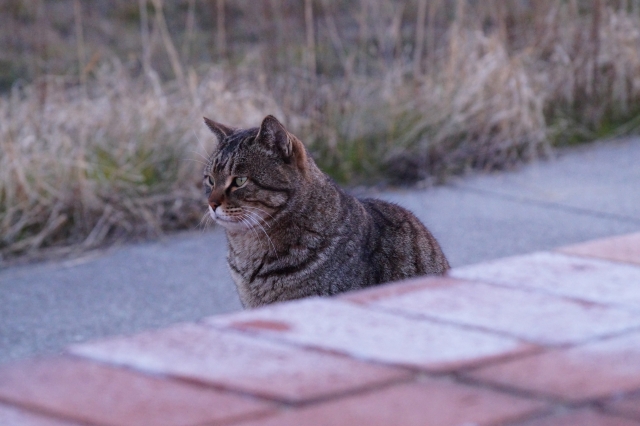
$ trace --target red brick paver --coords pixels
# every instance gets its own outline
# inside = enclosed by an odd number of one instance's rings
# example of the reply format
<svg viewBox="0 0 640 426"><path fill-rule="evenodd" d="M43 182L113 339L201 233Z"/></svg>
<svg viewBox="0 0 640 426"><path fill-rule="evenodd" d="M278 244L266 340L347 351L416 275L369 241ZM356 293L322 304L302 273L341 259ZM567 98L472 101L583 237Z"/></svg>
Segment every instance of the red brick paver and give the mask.
<svg viewBox="0 0 640 426"><path fill-rule="evenodd" d="M160 331L144 333L133 337L112 339L71 348L74 353L115 364L122 364L153 372L171 375L289 401L302 401L392 381L407 379L411 376L406 370L356 361L345 357L311 351L253 338L237 333L224 332L200 325L185 324Z"/></svg>
<svg viewBox="0 0 640 426"><path fill-rule="evenodd" d="M557 250L567 254L592 257L606 259L620 262L633 263L640 265L640 233L619 236L563 247Z"/></svg>
<svg viewBox="0 0 640 426"><path fill-rule="evenodd" d="M596 337L610 335L635 328L640 328L640 317L638 313L603 305L578 301L516 288L506 288L480 283L449 279L423 280L423 287L414 286L413 291L406 291L399 295L388 295L378 300L371 301L368 305L398 312L438 319L485 329L502 332L536 343L545 344L564 344L592 339ZM352 298L361 303L365 303L366 294L360 297L356 295ZM374 293L369 293L369 298L375 298Z"/></svg>
<svg viewBox="0 0 640 426"><path fill-rule="evenodd" d="M568 401L578 401L611 396L619 392L640 389L640 333L633 333L621 337L602 340L568 349L555 350L502 363L470 372L469 376L482 382L493 383L552 396Z"/></svg>
<svg viewBox="0 0 640 426"><path fill-rule="evenodd" d="M529 288L553 294L568 296L597 303L625 306L640 311L640 266L566 255L558 253L541 252L528 255L514 257L452 270L451 276L463 279L475 280L509 286Z"/></svg>
<svg viewBox="0 0 640 426"><path fill-rule="evenodd" d="M8 364L0 368L0 426L159 425L203 426L228 425L289 425L570 426L625 426L640 425L640 233L456 269L448 277L424 278L381 286L333 298L309 299L205 319L199 324L180 324L167 329L74 346L66 356Z"/></svg>
<svg viewBox="0 0 640 426"><path fill-rule="evenodd" d="M92 422L102 425L125 426L170 426L197 425L247 417L268 411L273 405L249 398L154 377L141 375L134 372L69 357L32 361L14 365L8 365L0 369L0 400L33 408L79 421Z"/></svg>
<svg viewBox="0 0 640 426"><path fill-rule="evenodd" d="M426 379L418 383L400 385L378 391L345 398L336 401L309 407L256 421L241 423L242 426L333 426L340 425L393 426L435 426L492 425L520 418L544 409L545 405L536 401L532 401L454 383L444 380Z"/></svg>
<svg viewBox="0 0 640 426"><path fill-rule="evenodd" d="M383 312L379 312L338 300L316 298L276 305L262 309L209 318L206 322L217 327L240 330L300 345L335 351L358 358L436 371L452 370L464 365L476 364L491 359L530 351L534 348L515 339L453 326L412 319Z"/></svg>

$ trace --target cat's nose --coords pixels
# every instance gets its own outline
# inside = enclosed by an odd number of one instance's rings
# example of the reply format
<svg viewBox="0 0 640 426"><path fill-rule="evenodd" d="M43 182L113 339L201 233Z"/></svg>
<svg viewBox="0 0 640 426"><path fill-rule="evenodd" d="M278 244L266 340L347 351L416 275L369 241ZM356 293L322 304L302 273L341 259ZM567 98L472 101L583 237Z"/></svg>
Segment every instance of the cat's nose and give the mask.
<svg viewBox="0 0 640 426"><path fill-rule="evenodd" d="M215 211L216 208L220 206L222 202L223 194L219 192L215 191L217 192L212 192L208 198L208 203L211 208Z"/></svg>

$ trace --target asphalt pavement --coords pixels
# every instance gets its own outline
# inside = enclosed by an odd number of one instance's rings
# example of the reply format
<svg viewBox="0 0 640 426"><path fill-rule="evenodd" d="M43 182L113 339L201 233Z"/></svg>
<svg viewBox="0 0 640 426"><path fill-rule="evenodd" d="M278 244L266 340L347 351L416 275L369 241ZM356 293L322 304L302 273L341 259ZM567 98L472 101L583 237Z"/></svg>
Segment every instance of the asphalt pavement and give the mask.
<svg viewBox="0 0 640 426"><path fill-rule="evenodd" d="M193 321L206 316L242 309L226 266L226 241L222 230L215 229L207 232L195 231L168 236L158 241L122 246L64 261L38 263L0 269L0 363L33 356L56 354L69 344L117 334L130 334L183 321ZM475 175L454 179L446 185L420 190L413 189L366 191L371 195L398 203L415 212L439 240L453 267L570 244L602 237L640 231L640 138L601 142L561 151L556 158L531 164L514 171Z"/></svg>

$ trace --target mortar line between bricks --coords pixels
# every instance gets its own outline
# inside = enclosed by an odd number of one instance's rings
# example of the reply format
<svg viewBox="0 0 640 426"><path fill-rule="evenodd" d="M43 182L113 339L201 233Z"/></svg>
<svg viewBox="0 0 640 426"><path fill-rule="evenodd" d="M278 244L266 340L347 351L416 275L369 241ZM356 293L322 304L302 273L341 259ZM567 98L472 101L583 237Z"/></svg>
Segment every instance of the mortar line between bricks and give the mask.
<svg viewBox="0 0 640 426"><path fill-rule="evenodd" d="M514 420L510 420L506 423L502 422L494 423L488 426L520 426L527 423L543 419L548 418L553 415L555 406L550 404L546 409L539 410Z"/></svg>
<svg viewBox="0 0 640 426"><path fill-rule="evenodd" d="M341 351L330 349L316 345L310 345L291 341L266 334L247 330L240 330L214 324L202 323L202 325L215 329L222 332L242 334L248 336L261 340L282 344L309 351L328 354L345 358L369 364L400 369L409 372L415 376L417 374L423 374L433 378L444 377L448 377L459 371L465 371L486 366L490 364L505 362L522 357L539 354L547 350L562 349L566 347L550 347L539 344L529 342L521 338L517 338L506 334L501 336L511 338L524 345L530 346L532 348L511 354L506 354L489 357L477 362L471 362L467 365L453 368L430 368L407 364L388 362L370 358L360 358ZM412 318L404 315L393 312L386 312L389 314L423 322L438 323L438 321L417 317ZM457 324L451 324L443 322L441 324L462 328L468 328ZM499 332L491 333L481 330L487 334L498 335ZM480 331L477 329L471 329L474 331Z"/></svg>
<svg viewBox="0 0 640 426"><path fill-rule="evenodd" d="M544 201L524 196L518 196L500 193L489 190L476 188L459 184L452 184L451 187L457 189L473 193L487 195L496 198L514 202L521 204L528 204L560 211L604 219L620 221L640 225L640 219L623 215L621 215L582 208L554 202Z"/></svg>
<svg viewBox="0 0 640 426"><path fill-rule="evenodd" d="M640 262L636 262L604 257L584 253L576 253L569 251L563 250L568 246L562 246L549 250L549 252L557 253L565 256L569 256L587 260L595 260L608 262L613 263L619 265L623 265L635 267L640 267ZM622 235L628 235L627 233ZM612 237L615 238L615 236Z"/></svg>
<svg viewBox="0 0 640 426"><path fill-rule="evenodd" d="M385 389L400 385L418 382L418 376L420 372L412 372L405 377L393 379L382 382L344 390L335 392L329 394L295 402L296 401L291 401L284 404L286 407L298 409L320 404L333 402L360 395L364 395L385 390ZM277 402L283 402L279 400L273 400Z"/></svg>
<svg viewBox="0 0 640 426"><path fill-rule="evenodd" d="M372 359L364 359L356 358L346 353L325 348L315 345L309 345L291 341L262 333L236 329L203 322L198 322L202 326L213 328L220 331L234 334L236 333L266 341L282 344L305 350L322 353L326 353L371 364L398 368L415 373L427 374L432 377L443 377L458 373L463 373L489 366L511 361L520 358L539 355L548 351L563 351L586 345L620 337L632 333L640 331L640 326L633 326L619 331L593 337L588 339L560 344L535 342L519 336L505 332L479 326L459 323L448 320L431 317L421 314L408 312L377 306L362 305L351 301L345 301L348 303L362 306L368 309L419 321L424 321L436 324L441 324L512 339L519 341L524 344L531 346L531 349L517 353L487 359L451 370L428 369L410 365L390 363ZM508 286L504 288L513 288ZM548 294L556 296L552 293Z"/></svg>
<svg viewBox="0 0 640 426"><path fill-rule="evenodd" d="M552 406L566 405L564 401L553 395L515 387L507 385L479 379L467 375L466 371L459 371L450 374L450 376L453 381L459 384L479 388L488 389L494 392L515 396L519 398L534 400L546 403Z"/></svg>
<svg viewBox="0 0 640 426"><path fill-rule="evenodd" d="M292 406L296 404L282 399L276 399L271 396L257 392L229 386L223 383L194 377L183 376L178 374L140 367L126 363L109 361L71 352L65 352L62 356L84 362L94 363L108 368L120 370L144 377L177 382L199 388L213 390L237 396L242 398L259 399L275 403L281 405Z"/></svg>
<svg viewBox="0 0 640 426"><path fill-rule="evenodd" d="M633 421L638 422L639 418L635 415L624 411L618 411L615 409L608 407L608 404L604 403L596 403L594 409L600 413L606 415L614 417Z"/></svg>
<svg viewBox="0 0 640 426"><path fill-rule="evenodd" d="M640 312L639 308L633 306L610 302L599 302L586 298L582 298L578 296L554 292L540 287L507 284L496 281L492 281L492 278L481 277L465 278L452 275L456 270L490 263L494 260L454 268L448 272L448 277L458 282L462 285L475 284L480 284L512 291L517 292L522 292L548 296L552 298L583 304L587 304L597 306L603 308L609 308L623 311L631 313L636 313ZM573 254L552 250L550 251L540 251L536 253L552 253L556 255L581 258L587 260L603 262L633 267L640 268L639 264L618 261L590 256L575 255ZM378 300L383 300L387 298L373 299L372 301L362 302L345 297L340 300L363 307L375 306ZM412 290L406 293L402 293L389 297L392 298L401 296L429 288Z"/></svg>
<svg viewBox="0 0 640 426"><path fill-rule="evenodd" d="M416 375L425 375L429 377L436 378L449 377L457 371L464 371L495 363L504 362L520 357L537 354L555 348L550 348L520 340L524 344L531 346L531 350L513 354L505 355L501 355L484 360L479 363L472 364L462 367L455 367L455 369L431 369L409 364L403 364L383 361L371 358L360 358L341 351L330 349L316 345L311 345L295 342L258 332L236 329L214 324L199 322L198 324L226 333L237 334L251 337L260 340L286 345L298 349L324 354L328 354L368 364L399 369L407 372L413 376L415 381Z"/></svg>
<svg viewBox="0 0 640 426"><path fill-rule="evenodd" d="M161 372L150 369L146 369L126 364L115 363L108 361L99 360L69 352L66 356L80 360L97 363L109 367L129 371L140 375L174 381L205 389L211 389L240 397L258 399L278 404L278 410L284 407L297 408L324 402L329 402L334 400L383 389L405 383L415 382L417 376L422 370L405 368L392 365L398 369L405 371L406 375L360 386L315 397L302 400L293 400L271 394L245 389L213 380L209 380L202 378L191 377L177 373ZM363 363L376 364L369 361L356 360ZM388 367L390 365L381 363L377 365ZM347 358L354 359L354 358L346 356Z"/></svg>
<svg viewBox="0 0 640 426"><path fill-rule="evenodd" d="M412 371L406 368L407 372L406 376L390 379L376 383L373 383L339 391L335 391L327 394L301 400L293 400L257 391L252 391L233 386L206 380L182 376L171 373L163 373L166 378L179 382L208 389L214 389L229 394L261 400L277 404L277 409L290 408L301 408L312 405L330 402L362 394L374 392L402 384L414 382L419 371ZM142 373L154 373L147 371L142 371Z"/></svg>
<svg viewBox="0 0 640 426"><path fill-rule="evenodd" d="M469 324L451 319L441 318L421 313L406 311L399 308L389 307L374 304L360 305L372 310L392 314L411 319L452 326L473 331L477 331L493 335L514 339L533 346L533 350L518 354L514 354L513 357L523 356L542 352L545 350L561 350L579 346L603 340L610 339L633 333L640 331L640 324L634 325L623 329L600 334L585 338L564 342L536 341L524 336L506 331L499 330L486 326ZM596 305L632 313L637 312L621 308L616 305L602 305L594 303ZM555 295L559 300L563 298L573 300L573 299ZM347 300L347 303L361 304Z"/></svg>
<svg viewBox="0 0 640 426"><path fill-rule="evenodd" d="M481 332L502 337L518 340L523 343L527 343L533 346L542 348L556 348L563 347L567 344L557 344L546 342L545 343L535 342L521 336L479 325L466 324L462 322L437 317L426 314L417 313L405 311L401 309L387 307L374 304L370 305L364 305L369 309L395 315L414 320L423 321L460 328L471 331ZM534 350L533 352L538 352Z"/></svg>
<svg viewBox="0 0 640 426"><path fill-rule="evenodd" d="M413 365L392 363L370 358L362 358L351 355L348 353L316 345L300 343L258 332L233 328L223 325L213 324L205 322L206 318L196 323L196 324L225 333L236 334L251 337L260 341L266 341L282 345L291 347L295 349L302 350L335 356L367 364L390 368L394 368L405 371L413 375L426 373L434 377L439 377L448 375L452 371L439 371L435 370L429 371Z"/></svg>
<svg viewBox="0 0 640 426"><path fill-rule="evenodd" d="M603 399L611 398L614 395L603 395L576 401L564 399L560 396L545 392L521 388L512 385L495 382L488 380L478 379L468 375L467 371L453 373L452 376L456 382L465 385L488 389L503 394L514 395L520 398L539 401L549 404L552 407L562 407L573 410L584 408L597 408Z"/></svg>
<svg viewBox="0 0 640 426"><path fill-rule="evenodd" d="M585 303L607 307L632 313L638 313L640 310L633 306L610 302L596 302L592 299L555 292L540 287L506 284L494 281L490 278L482 277L473 278L473 281L466 278L459 278L454 275L452 278L480 283L502 288L524 290L533 293L537 293L558 298L562 298L580 303ZM590 260L596 260L605 262L616 263L607 259L589 257ZM626 263L622 263L626 266L637 267L638 265ZM573 257L578 257L560 252L561 255ZM476 266L485 263L490 263L491 261L473 265L468 266Z"/></svg>
<svg viewBox="0 0 640 426"><path fill-rule="evenodd" d="M211 426L215 424L217 426L231 426L237 424L256 421L260 421L276 416L281 413L283 407L279 406L274 408L273 410L258 411L254 412L240 414L224 419L212 422L210 421L203 422L193 426Z"/></svg>

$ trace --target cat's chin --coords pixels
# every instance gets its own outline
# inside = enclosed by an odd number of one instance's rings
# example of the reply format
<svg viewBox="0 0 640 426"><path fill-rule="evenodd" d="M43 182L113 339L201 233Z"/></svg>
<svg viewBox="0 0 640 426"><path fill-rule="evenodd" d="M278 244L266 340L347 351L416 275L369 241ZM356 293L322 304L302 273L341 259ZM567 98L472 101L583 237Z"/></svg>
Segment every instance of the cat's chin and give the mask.
<svg viewBox="0 0 640 426"><path fill-rule="evenodd" d="M232 231L245 231L249 230L249 228L245 223L226 220L217 217L216 222L217 224L223 227L227 230Z"/></svg>

